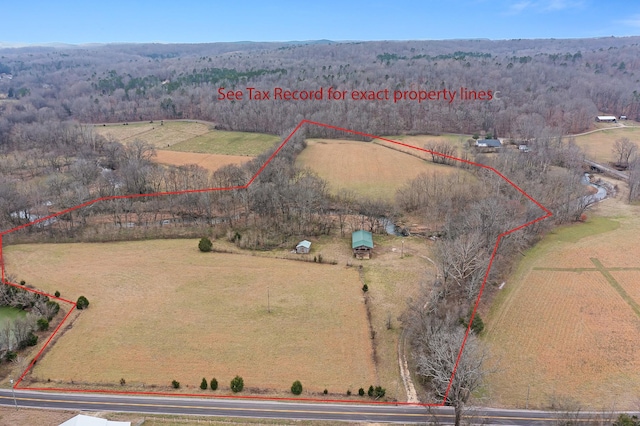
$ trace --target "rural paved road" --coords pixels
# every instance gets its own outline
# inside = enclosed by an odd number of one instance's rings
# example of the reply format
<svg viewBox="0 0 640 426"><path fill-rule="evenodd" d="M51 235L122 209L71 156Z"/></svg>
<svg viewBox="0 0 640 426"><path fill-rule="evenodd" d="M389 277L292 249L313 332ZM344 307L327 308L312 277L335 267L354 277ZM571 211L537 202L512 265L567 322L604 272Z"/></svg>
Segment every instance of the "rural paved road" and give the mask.
<svg viewBox="0 0 640 426"><path fill-rule="evenodd" d="M315 420L392 423L424 423L436 421L440 424L453 424L453 410L448 407L428 407L410 406L288 402L279 402L255 400L223 399L202 399L178 397L145 397L99 394L70 394L37 392L20 390L15 392L17 407L30 407L34 408L125 412L159 414L240 417L297 420ZM547 425L556 424L561 416L555 412L491 409L473 409L474 423L489 425ZM1 389L0 394L0 405L14 407L14 400L10 389ZM582 412L579 416L585 420L589 413Z"/></svg>

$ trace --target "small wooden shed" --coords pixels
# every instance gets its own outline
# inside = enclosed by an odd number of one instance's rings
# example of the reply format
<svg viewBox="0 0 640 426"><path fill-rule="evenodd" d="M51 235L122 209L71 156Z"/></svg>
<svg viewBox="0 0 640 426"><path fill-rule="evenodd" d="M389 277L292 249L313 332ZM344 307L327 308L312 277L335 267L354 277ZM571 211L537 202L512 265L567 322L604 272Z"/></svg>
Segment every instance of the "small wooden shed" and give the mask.
<svg viewBox="0 0 640 426"><path fill-rule="evenodd" d="M308 240L302 240L296 247L296 253L301 254L306 254L310 252L311 242L307 241Z"/></svg>
<svg viewBox="0 0 640 426"><path fill-rule="evenodd" d="M359 230L352 233L352 248L354 256L359 259L370 259L373 248L374 247L373 242L372 234L369 232L363 230Z"/></svg>

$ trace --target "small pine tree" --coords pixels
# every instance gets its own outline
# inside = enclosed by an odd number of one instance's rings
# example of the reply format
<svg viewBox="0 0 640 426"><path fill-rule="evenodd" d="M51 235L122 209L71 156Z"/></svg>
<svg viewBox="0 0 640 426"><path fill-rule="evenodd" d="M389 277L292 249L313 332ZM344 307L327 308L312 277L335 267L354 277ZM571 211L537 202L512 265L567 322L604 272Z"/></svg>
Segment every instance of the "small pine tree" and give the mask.
<svg viewBox="0 0 640 426"><path fill-rule="evenodd" d="M374 388L372 384L368 389L367 394L369 397L373 397L375 388L374 390Z"/></svg>
<svg viewBox="0 0 640 426"><path fill-rule="evenodd" d="M378 398L382 398L386 394L386 390L380 386L376 386L374 392L375 397Z"/></svg>
<svg viewBox="0 0 640 426"><path fill-rule="evenodd" d="M121 378L120 381L120 385L123 386L126 384L126 380L123 378Z"/></svg>
<svg viewBox="0 0 640 426"><path fill-rule="evenodd" d="M85 296L80 296L77 301L76 304L78 309L83 310L81 309L85 309L89 306L89 302L88 300Z"/></svg>
<svg viewBox="0 0 640 426"><path fill-rule="evenodd" d="M210 384L210 389L214 391L218 389L218 382L216 378L212 378Z"/></svg>
<svg viewBox="0 0 640 426"><path fill-rule="evenodd" d="M203 252L210 252L212 249L212 244L211 240L207 237L202 237L199 242L198 246L200 251Z"/></svg>
<svg viewBox="0 0 640 426"><path fill-rule="evenodd" d="M241 392L243 390L244 384L243 378L239 376L235 376L234 379L232 379L230 384L231 390L235 393Z"/></svg>
<svg viewBox="0 0 640 426"><path fill-rule="evenodd" d="M294 381L291 387L291 392L295 395L299 395L302 393L303 389L303 387L300 381L299 380L295 380L297 381Z"/></svg>
<svg viewBox="0 0 640 426"><path fill-rule="evenodd" d="M359 396L364 396L365 392L363 388L359 388L358 392Z"/></svg>
<svg viewBox="0 0 640 426"><path fill-rule="evenodd" d="M362 290L365 294L368 290L368 285L366 284L364 284L362 288Z"/></svg>
<svg viewBox="0 0 640 426"><path fill-rule="evenodd" d="M60 297L60 293L59 291L55 291L54 296L59 298Z"/></svg>
<svg viewBox="0 0 640 426"><path fill-rule="evenodd" d="M328 390L326 389L324 389L323 394L326 395L328 394Z"/></svg>
<svg viewBox="0 0 640 426"><path fill-rule="evenodd" d="M200 387L202 390L206 390L208 387L208 383L206 379L204 377L201 382Z"/></svg>
<svg viewBox="0 0 640 426"><path fill-rule="evenodd" d="M351 390L347 390L347 394L346 392L347 396L351 396Z"/></svg>
<svg viewBox="0 0 640 426"><path fill-rule="evenodd" d="M39 331L44 331L48 330L49 326L49 322L46 318L42 317L37 320L37 327Z"/></svg>
<svg viewBox="0 0 640 426"><path fill-rule="evenodd" d="M180 387L180 383L178 381L174 380L172 380L172 385L174 389L179 389Z"/></svg>

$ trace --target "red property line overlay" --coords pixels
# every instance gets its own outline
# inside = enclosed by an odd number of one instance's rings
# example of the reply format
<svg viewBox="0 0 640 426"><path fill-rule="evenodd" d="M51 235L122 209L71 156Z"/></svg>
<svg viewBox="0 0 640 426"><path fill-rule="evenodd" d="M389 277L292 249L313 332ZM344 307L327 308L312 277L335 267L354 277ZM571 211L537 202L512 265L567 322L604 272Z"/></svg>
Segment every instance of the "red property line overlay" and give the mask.
<svg viewBox="0 0 640 426"><path fill-rule="evenodd" d="M386 138L327 124L304 119L299 123L245 185L237 186L186 190L176 191L100 197L11 229L0 232L0 264L2 283L51 298L68 304L72 307L19 378L13 387L15 389L77 393L94 393L128 395L187 397L211 398L216 399L247 399L277 401L297 401L327 403L380 404L409 405L418 406L445 406L450 390L471 329L471 325L475 316L498 248L503 237L552 216L552 212L537 201L522 189L494 168L489 166L396 141ZM6 280L2 248L2 237L11 233L40 223L78 209L103 201L195 193L218 191L228 191L248 188L295 134L305 124L314 125L382 141L436 155L462 163L485 169L496 174L543 211L543 215L526 223L502 233L498 236L491 255L467 328L451 377L442 402L438 403L422 403L378 401L336 400L327 400L312 398L263 397L257 396L190 394L177 394L166 392L152 392L87 389L46 388L20 387L20 384L67 320L77 306L75 302L51 295L38 290L27 288L15 283Z"/></svg>

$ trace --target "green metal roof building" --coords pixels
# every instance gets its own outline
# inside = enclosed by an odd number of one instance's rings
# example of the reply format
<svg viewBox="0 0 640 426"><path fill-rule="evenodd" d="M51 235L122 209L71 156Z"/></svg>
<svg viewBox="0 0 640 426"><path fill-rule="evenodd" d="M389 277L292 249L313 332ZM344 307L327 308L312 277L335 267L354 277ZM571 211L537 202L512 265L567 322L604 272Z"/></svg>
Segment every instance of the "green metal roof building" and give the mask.
<svg viewBox="0 0 640 426"><path fill-rule="evenodd" d="M371 255L371 252L374 246L373 241L372 234L369 232L363 230L359 230L352 233L352 246L353 252L355 257L361 259L369 259Z"/></svg>

